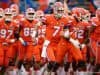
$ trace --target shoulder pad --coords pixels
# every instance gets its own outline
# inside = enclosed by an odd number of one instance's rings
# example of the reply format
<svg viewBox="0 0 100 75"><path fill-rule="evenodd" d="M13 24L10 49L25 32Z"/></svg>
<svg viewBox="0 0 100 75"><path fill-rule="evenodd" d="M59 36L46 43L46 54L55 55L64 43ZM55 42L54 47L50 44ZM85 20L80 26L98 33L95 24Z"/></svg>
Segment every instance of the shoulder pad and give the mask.
<svg viewBox="0 0 100 75"><path fill-rule="evenodd" d="M26 18L21 18L21 21L24 21L25 19Z"/></svg>
<svg viewBox="0 0 100 75"><path fill-rule="evenodd" d="M19 21L17 20L13 20L14 23L19 23Z"/></svg>

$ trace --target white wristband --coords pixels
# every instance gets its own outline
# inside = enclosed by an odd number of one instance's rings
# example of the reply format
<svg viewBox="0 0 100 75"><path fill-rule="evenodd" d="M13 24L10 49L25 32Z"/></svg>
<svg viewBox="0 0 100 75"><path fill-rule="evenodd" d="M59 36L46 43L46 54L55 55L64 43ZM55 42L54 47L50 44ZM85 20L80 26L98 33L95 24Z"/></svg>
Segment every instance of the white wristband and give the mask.
<svg viewBox="0 0 100 75"><path fill-rule="evenodd" d="M10 42L13 43L17 40L14 39L11 39Z"/></svg>
<svg viewBox="0 0 100 75"><path fill-rule="evenodd" d="M64 33L64 37L67 38L69 38L70 34L69 29L67 29Z"/></svg>
<svg viewBox="0 0 100 75"><path fill-rule="evenodd" d="M25 43L24 42L23 38L20 37L19 39L21 43Z"/></svg>

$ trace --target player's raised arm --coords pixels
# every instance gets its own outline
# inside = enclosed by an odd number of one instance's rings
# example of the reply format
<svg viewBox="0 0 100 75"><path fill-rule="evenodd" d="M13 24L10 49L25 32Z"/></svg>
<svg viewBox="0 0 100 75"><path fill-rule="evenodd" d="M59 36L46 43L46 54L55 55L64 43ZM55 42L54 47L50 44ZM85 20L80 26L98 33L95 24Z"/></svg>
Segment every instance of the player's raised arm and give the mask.
<svg viewBox="0 0 100 75"><path fill-rule="evenodd" d="M64 0L64 5L65 13L69 13L70 12L68 6L67 1L68 3L68 0Z"/></svg>

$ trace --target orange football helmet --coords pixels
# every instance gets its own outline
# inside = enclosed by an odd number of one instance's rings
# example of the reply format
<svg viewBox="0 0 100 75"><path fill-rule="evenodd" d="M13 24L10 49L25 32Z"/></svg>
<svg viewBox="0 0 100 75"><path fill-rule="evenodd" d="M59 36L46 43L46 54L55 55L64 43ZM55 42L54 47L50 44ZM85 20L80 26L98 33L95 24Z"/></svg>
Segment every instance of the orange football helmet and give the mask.
<svg viewBox="0 0 100 75"><path fill-rule="evenodd" d="M42 10L38 10L37 12L36 10L35 17L35 18L39 20L40 21L42 21L43 20L45 15L43 11Z"/></svg>
<svg viewBox="0 0 100 75"><path fill-rule="evenodd" d="M55 15L57 18L61 18L64 13L64 5L60 2L56 2L53 7L53 11Z"/></svg>
<svg viewBox="0 0 100 75"><path fill-rule="evenodd" d="M10 7L14 16L17 16L19 12L19 8L17 4L12 4Z"/></svg>
<svg viewBox="0 0 100 75"><path fill-rule="evenodd" d="M5 18L4 16L5 20L6 21L11 21L13 18L13 14L10 8L6 8L4 11Z"/></svg>
<svg viewBox="0 0 100 75"><path fill-rule="evenodd" d="M76 7L72 9L72 15L78 19L80 21L85 20L89 20L90 19L90 15L91 15L89 11L83 8L77 7Z"/></svg>

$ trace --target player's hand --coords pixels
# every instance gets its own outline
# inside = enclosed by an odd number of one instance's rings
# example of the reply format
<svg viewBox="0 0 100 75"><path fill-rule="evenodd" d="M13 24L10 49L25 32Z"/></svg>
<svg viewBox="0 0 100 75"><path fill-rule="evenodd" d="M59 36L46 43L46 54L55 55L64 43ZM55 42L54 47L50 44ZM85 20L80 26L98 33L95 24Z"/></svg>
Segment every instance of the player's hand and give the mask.
<svg viewBox="0 0 100 75"><path fill-rule="evenodd" d="M16 39L12 39L11 38L10 43L15 43Z"/></svg>
<svg viewBox="0 0 100 75"><path fill-rule="evenodd" d="M25 40L22 44L23 46L27 46L27 42Z"/></svg>
<svg viewBox="0 0 100 75"><path fill-rule="evenodd" d="M23 40L24 39L20 37L19 40L23 46L27 46L27 42Z"/></svg>
<svg viewBox="0 0 100 75"><path fill-rule="evenodd" d="M37 45L38 41L35 39L33 39L33 45Z"/></svg>
<svg viewBox="0 0 100 75"><path fill-rule="evenodd" d="M15 39L6 39L6 42L9 43L14 43L15 41Z"/></svg>
<svg viewBox="0 0 100 75"><path fill-rule="evenodd" d="M80 48L82 49L87 45L84 44L80 44Z"/></svg>
<svg viewBox="0 0 100 75"><path fill-rule="evenodd" d="M64 38L68 39L70 36L70 34L69 29L65 29L67 30L64 32Z"/></svg>

